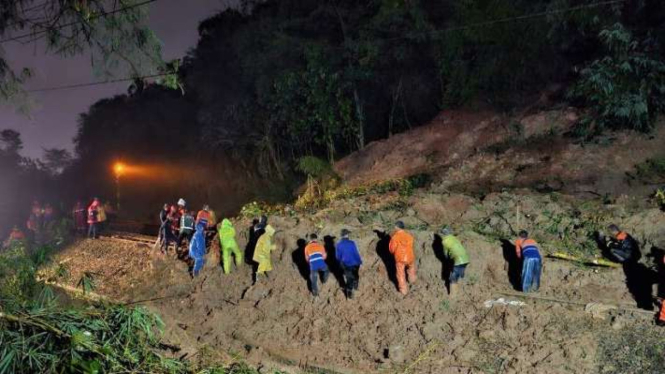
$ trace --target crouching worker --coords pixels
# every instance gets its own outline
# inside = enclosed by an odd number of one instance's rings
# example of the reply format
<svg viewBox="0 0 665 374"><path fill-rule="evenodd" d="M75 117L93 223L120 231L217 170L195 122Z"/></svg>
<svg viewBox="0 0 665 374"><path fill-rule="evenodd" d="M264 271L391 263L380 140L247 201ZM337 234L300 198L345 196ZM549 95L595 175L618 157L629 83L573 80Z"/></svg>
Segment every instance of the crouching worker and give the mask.
<svg viewBox="0 0 665 374"><path fill-rule="evenodd" d="M416 280L415 256L413 248L414 238L405 229L405 225L401 220L395 223L395 230L389 242L389 252L395 257L396 271L399 292L406 296L408 292L407 275L408 272L408 281L413 284Z"/></svg>
<svg viewBox="0 0 665 374"><path fill-rule="evenodd" d="M190 242L189 249L189 255L194 261L192 272L192 277L197 277L205 263L205 255L206 251L204 231L205 230L205 226L201 224L196 225L196 230Z"/></svg>
<svg viewBox="0 0 665 374"><path fill-rule="evenodd" d="M539 287L542 268L542 261L537 244L534 240L529 238L527 231L523 230L519 232L519 237L515 244L517 257L522 259L522 270L521 279L522 291L526 293L534 291L538 291Z"/></svg>
<svg viewBox="0 0 665 374"><path fill-rule="evenodd" d="M336 247L336 258L344 273L345 292L347 299L353 299L353 290L358 290L359 274L359 268L362 263L362 260L355 242L349 239L350 231L344 228L341 232L341 238Z"/></svg>
<svg viewBox="0 0 665 374"><path fill-rule="evenodd" d="M305 248L305 257L310 269L310 280L311 290L314 297L317 297L319 293L318 282L319 272L321 275L322 284L326 283L329 275L329 271L326 262L327 255L324 246L318 242L318 236L315 234L310 234L310 241Z"/></svg>
<svg viewBox="0 0 665 374"><path fill-rule="evenodd" d="M639 245L635 239L624 231L620 230L618 226L613 224L608 227L611 236L607 245L607 249L613 260L623 264L630 263L636 263L640 258Z"/></svg>
<svg viewBox="0 0 665 374"><path fill-rule="evenodd" d="M444 256L453 266L448 280L449 294L451 297L455 297L458 292L459 282L464 277L466 268L469 263L469 257L464 247L457 237L454 236L451 229L447 227L441 230Z"/></svg>
<svg viewBox="0 0 665 374"><path fill-rule="evenodd" d="M263 274L269 279L268 272L272 271L271 252L277 248L272 239L275 233L275 229L268 224L265 228L265 233L261 235L257 242L253 257L253 259L257 265L256 268L256 272L254 275L254 285L258 280L259 276Z"/></svg>
<svg viewBox="0 0 665 374"><path fill-rule="evenodd" d="M235 239L236 232L234 227L230 220L225 218L219 225L218 228L219 238L223 261L223 269L225 274L229 274L231 270L231 257L232 253L235 258L236 267L239 267L242 262L242 254L238 245Z"/></svg>

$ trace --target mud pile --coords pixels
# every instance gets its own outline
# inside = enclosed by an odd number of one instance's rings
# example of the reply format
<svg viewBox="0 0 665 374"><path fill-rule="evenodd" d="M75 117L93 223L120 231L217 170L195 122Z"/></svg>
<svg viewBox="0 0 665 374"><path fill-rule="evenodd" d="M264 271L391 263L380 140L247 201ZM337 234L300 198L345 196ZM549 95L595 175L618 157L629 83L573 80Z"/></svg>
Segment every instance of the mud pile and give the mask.
<svg viewBox="0 0 665 374"><path fill-rule="evenodd" d="M600 359L599 342L603 330L651 326L653 313L633 310L635 302L621 269L583 267L573 263L546 259L538 299L525 299L515 293L514 264L509 263L513 231L526 226L543 244L545 253L565 249L558 246L567 235L572 243L587 241L586 227L590 212L606 212L595 224L603 227L610 218L623 225L640 240L645 254L654 247L665 248L665 215L657 210L648 210L629 199L609 206L600 200L580 200L566 195L514 194L491 194L480 200L464 195L446 193L441 186L406 197L389 194L335 202L330 208L308 215L271 216L270 222L276 229L277 250L273 254L274 272L252 287L250 266L244 265L223 276L215 248L211 252L201 277L190 280L186 264L169 256L159 256L146 245L115 241L83 241L60 254L70 268L97 272L98 291L121 301L144 304L159 313L167 324L166 340L194 359L211 355L223 361L241 357L260 367L305 368L324 368L344 373L395 371L414 373L463 373L498 372L577 373L598 371ZM359 293L353 301L344 299L340 274L335 270L316 301L309 293L301 240L314 231L331 243L342 228L350 228L363 256ZM418 277L405 298L396 291L392 262L387 252L387 239L376 233L390 228L395 220L402 219L415 236ZM472 258L460 296L452 300L447 294L443 279L443 266L433 234L442 225L452 225ZM248 239L244 231L250 222L236 221L241 248ZM644 258L645 271L653 272L651 263ZM594 256L580 249L579 255ZM74 276L68 281L75 287ZM335 257L329 247L329 258ZM655 287L647 282L642 287Z"/></svg>
<svg viewBox="0 0 665 374"><path fill-rule="evenodd" d="M488 111L470 112L462 110L442 112L429 124L381 141L372 142L364 149L354 153L336 163L335 170L346 182L352 185L397 178L404 178L421 173L433 174L449 188L466 193L486 193L500 191L505 188L530 188L541 191L559 191L568 193L589 192L600 194L647 194L653 192L655 186L644 186L630 177L635 171L635 165L651 158L664 157L665 123L661 120L653 134L644 134L627 131L613 133L586 143L569 136L580 115L573 109L543 111L523 116L509 117Z"/></svg>

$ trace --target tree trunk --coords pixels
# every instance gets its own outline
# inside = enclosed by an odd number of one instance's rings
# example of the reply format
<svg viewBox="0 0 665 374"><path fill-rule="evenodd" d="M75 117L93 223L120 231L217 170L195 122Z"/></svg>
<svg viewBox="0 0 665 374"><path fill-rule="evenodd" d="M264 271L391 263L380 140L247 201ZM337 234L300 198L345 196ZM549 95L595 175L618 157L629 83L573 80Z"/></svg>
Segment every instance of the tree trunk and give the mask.
<svg viewBox="0 0 665 374"><path fill-rule="evenodd" d="M401 94L402 86L402 78L401 76L397 87L393 90L391 107L388 124L388 137L391 137L393 135L394 123L395 111L399 103L399 99Z"/></svg>
<svg viewBox="0 0 665 374"><path fill-rule="evenodd" d="M364 148L365 146L364 121L365 122L364 114L364 110L356 87L355 86L353 92L354 96L354 100L356 109L356 113L358 122L358 127L356 135L356 144L359 150Z"/></svg>

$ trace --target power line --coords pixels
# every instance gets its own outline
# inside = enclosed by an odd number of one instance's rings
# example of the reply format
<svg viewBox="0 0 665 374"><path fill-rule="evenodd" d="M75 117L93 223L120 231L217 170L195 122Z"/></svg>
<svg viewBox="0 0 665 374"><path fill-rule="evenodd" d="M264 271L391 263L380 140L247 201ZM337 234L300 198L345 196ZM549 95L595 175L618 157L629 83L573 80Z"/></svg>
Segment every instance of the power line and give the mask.
<svg viewBox="0 0 665 374"><path fill-rule="evenodd" d="M434 30L418 33L411 34L407 36L403 36L383 39L384 41L388 41L411 38L416 35L423 35L445 33L453 31L460 31L469 29L514 21L518 21L558 14L568 13L583 10L600 7L617 4L624 3L629 0L612 0L602 2L592 3L569 8L558 9L523 15L522 16L510 17L482 22L473 24Z"/></svg>
<svg viewBox="0 0 665 374"><path fill-rule="evenodd" d="M473 24L436 30L420 33L419 34L446 33L444 32L458 31L478 27L488 26L513 21L518 21L535 18L542 17L549 15L559 14L610 5L624 3L628 0L612 0L573 7L523 15L514 17L499 19ZM39 89L28 90L25 92L44 92L68 89L72 89L93 86L116 83L121 82L132 81L136 79L144 79L167 76L175 73L163 73L131 78L121 78L112 80L91 82L68 85L50 87ZM384 41L389 41L412 38L414 34L408 36L402 36L393 38L381 39ZM133 5L138 6L147 4L158 0L151 0L141 3ZM118 9L116 12L125 9L129 9L130 7ZM345 48L343 45L336 48ZM242 65L246 67L249 65ZM254 66L260 66L259 64Z"/></svg>
<svg viewBox="0 0 665 374"><path fill-rule="evenodd" d="M0 40L0 44L12 41L17 41L26 38L47 33L51 31L58 30L68 27L76 25L82 23L82 21L74 21L57 27L51 28L47 28L40 30ZM86 21L102 18L129 10L139 7L144 6L157 1L158 0L145 0L145 1L124 7L110 11L90 16Z"/></svg>
<svg viewBox="0 0 665 374"><path fill-rule="evenodd" d="M116 83L123 82L153 78L162 77L172 75L175 73L160 73L156 74L127 78L121 78L103 81L81 83L69 85L48 87L37 89L27 90L25 91L31 93L40 92L44 92L60 90L86 87Z"/></svg>

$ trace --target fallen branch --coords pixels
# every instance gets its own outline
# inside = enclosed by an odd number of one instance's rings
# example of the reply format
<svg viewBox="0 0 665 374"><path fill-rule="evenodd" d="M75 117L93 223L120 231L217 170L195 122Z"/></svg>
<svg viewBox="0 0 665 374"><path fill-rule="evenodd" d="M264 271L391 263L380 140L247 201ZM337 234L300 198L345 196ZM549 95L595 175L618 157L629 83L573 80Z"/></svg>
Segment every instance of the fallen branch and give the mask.
<svg viewBox="0 0 665 374"><path fill-rule="evenodd" d="M586 306L589 302L574 301L554 298L549 298L543 297L527 294L522 293L500 292L498 293L505 296L517 297L521 298L534 300L551 302L563 304L567 304L581 306ZM616 306L617 310L653 315L654 312L633 308L624 307L620 306Z"/></svg>

